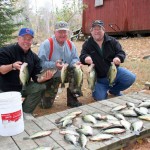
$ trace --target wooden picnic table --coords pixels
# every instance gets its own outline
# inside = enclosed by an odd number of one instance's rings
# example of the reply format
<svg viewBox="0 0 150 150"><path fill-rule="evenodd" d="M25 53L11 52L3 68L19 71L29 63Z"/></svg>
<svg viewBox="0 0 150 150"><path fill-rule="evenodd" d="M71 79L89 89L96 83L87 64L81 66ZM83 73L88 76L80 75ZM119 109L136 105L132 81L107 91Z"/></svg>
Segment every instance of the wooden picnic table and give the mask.
<svg viewBox="0 0 150 150"><path fill-rule="evenodd" d="M35 118L36 119L30 120L26 120L24 121L25 127L25 131L17 135L9 137L0 136L0 150L31 150L36 148L40 146L50 146L57 150L77 150L81 149L81 147L72 145L73 144L67 143L64 139L64 135L63 135L59 133L60 129L56 126L55 121L57 119L77 110L82 110L82 114L75 119L75 123L69 128L75 129L79 127L84 123L80 116L82 116L86 114L90 114L94 112L98 112L105 115L110 114L110 110L116 106L126 104L126 102L133 102L136 106L144 100L150 100L150 96L149 94L139 93L130 93L130 94L101 101L92 103L75 108L67 109L67 110L51 114ZM103 150L115 150L121 148L125 146L130 142L133 142L138 139L150 136L150 121L144 121L143 119L144 125L144 126L141 132L138 136L133 133L134 132L127 131L124 133L115 135L115 137L109 140L101 141L103 142L98 142L88 141L86 148L88 150L98 150L96 149ZM51 132L53 133L48 136L36 139L32 139L24 140L23 138L33 134L37 132L42 130L54 130ZM133 122L139 119L136 117L130 117L126 118L132 122Z"/></svg>

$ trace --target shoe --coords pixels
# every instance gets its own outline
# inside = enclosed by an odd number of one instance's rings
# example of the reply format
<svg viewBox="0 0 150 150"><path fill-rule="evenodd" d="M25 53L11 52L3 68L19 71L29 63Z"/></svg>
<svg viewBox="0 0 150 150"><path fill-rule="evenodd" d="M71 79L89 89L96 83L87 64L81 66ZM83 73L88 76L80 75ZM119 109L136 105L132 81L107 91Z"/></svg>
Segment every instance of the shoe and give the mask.
<svg viewBox="0 0 150 150"><path fill-rule="evenodd" d="M70 108L77 107L78 107L82 105L83 104L79 102L76 96L75 98L68 87L67 89L67 106L72 107Z"/></svg>
<svg viewBox="0 0 150 150"><path fill-rule="evenodd" d="M109 90L109 94L116 96L123 96L123 94L124 93L120 92L117 94L115 94L110 91Z"/></svg>

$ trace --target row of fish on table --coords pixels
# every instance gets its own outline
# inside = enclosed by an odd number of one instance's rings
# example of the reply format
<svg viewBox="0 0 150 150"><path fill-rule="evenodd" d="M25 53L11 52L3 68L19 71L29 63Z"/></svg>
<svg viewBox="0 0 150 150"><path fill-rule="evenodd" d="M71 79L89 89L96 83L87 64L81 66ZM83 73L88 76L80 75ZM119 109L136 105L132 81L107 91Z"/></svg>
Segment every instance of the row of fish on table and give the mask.
<svg viewBox="0 0 150 150"><path fill-rule="evenodd" d="M59 118L55 121L55 123L58 127L60 131L58 132L63 135L64 135L64 137L65 141L70 143L83 149L85 148L88 141L100 141L112 139L115 135L127 132L130 132L136 135L139 135L143 128L143 122L142 120L150 121L150 100L145 100L136 106L133 102L128 102L124 105L119 105L111 109L109 113L105 115L98 112L82 115L82 110L78 110L74 112L72 112L63 117ZM49 135L54 131L51 130L49 131L41 131L34 134L28 137L24 138L25 139L33 139ZM137 118L131 122L133 123L131 123L129 117L134 118L132 117Z"/></svg>

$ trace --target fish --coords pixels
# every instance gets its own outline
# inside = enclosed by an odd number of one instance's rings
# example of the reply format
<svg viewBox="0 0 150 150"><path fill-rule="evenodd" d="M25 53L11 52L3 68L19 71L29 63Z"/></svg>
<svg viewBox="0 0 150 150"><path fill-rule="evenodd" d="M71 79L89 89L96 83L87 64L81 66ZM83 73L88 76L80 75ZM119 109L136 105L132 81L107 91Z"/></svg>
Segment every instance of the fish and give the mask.
<svg viewBox="0 0 150 150"><path fill-rule="evenodd" d="M40 72L41 73L36 76L40 78L41 78L41 77L45 75L45 74L48 70L52 72L53 75L58 71L57 68L47 68L45 69L44 69Z"/></svg>
<svg viewBox="0 0 150 150"><path fill-rule="evenodd" d="M72 124L74 122L70 119L67 119L63 121L62 126L64 128Z"/></svg>
<svg viewBox="0 0 150 150"><path fill-rule="evenodd" d="M103 131L103 133L116 134L118 134L126 132L126 130L122 128L109 128L111 129L107 129Z"/></svg>
<svg viewBox="0 0 150 150"><path fill-rule="evenodd" d="M56 120L55 121L56 124L58 124L65 121L65 120L72 119L76 117L76 115L67 115L67 116L60 118Z"/></svg>
<svg viewBox="0 0 150 150"><path fill-rule="evenodd" d="M114 115L117 119L124 120L125 120L125 117L120 113L115 113Z"/></svg>
<svg viewBox="0 0 150 150"><path fill-rule="evenodd" d="M128 108L129 107L135 108L135 104L131 102L127 102L126 104Z"/></svg>
<svg viewBox="0 0 150 150"><path fill-rule="evenodd" d="M137 121L133 123L132 124L133 132L135 135L139 135L141 130L142 130L143 126L143 122L140 120Z"/></svg>
<svg viewBox="0 0 150 150"><path fill-rule="evenodd" d="M19 78L21 83L23 86L23 87L27 84L29 80L29 76L28 63L24 62L21 66L19 74Z"/></svg>
<svg viewBox="0 0 150 150"><path fill-rule="evenodd" d="M76 132L83 134L87 136L89 136L93 135L93 130L91 126L86 125L82 125L81 128L75 130L78 131Z"/></svg>
<svg viewBox="0 0 150 150"><path fill-rule="evenodd" d="M110 111L119 111L127 107L126 105L119 105L115 107Z"/></svg>
<svg viewBox="0 0 150 150"><path fill-rule="evenodd" d="M74 75L75 81L77 88L80 88L82 84L83 80L83 72L80 65L76 64L74 66Z"/></svg>
<svg viewBox="0 0 150 150"><path fill-rule="evenodd" d="M97 120L95 119L96 118L91 115L86 115L81 118L86 122L92 123L95 124L97 123Z"/></svg>
<svg viewBox="0 0 150 150"><path fill-rule="evenodd" d="M69 116L72 115L76 115L77 116L81 114L82 112L82 110L77 110L79 111L75 111L68 114Z"/></svg>
<svg viewBox="0 0 150 150"><path fill-rule="evenodd" d="M146 115L139 116L138 118L141 118L139 119L150 121L150 114L146 114Z"/></svg>
<svg viewBox="0 0 150 150"><path fill-rule="evenodd" d="M88 88L92 90L93 91L95 86L96 78L97 78L96 75L95 66L94 68L95 64L91 64L88 68L88 75L87 79L88 83Z"/></svg>
<svg viewBox="0 0 150 150"><path fill-rule="evenodd" d="M104 128L112 126L112 123L102 121L100 122L99 122L91 126L93 128Z"/></svg>
<svg viewBox="0 0 150 150"><path fill-rule="evenodd" d="M65 140L70 143L76 146L77 144L77 139L75 135L69 134L65 134L64 137Z"/></svg>
<svg viewBox="0 0 150 150"><path fill-rule="evenodd" d="M47 147L43 146L40 146L31 150L53 150L53 147L51 147L45 146Z"/></svg>
<svg viewBox="0 0 150 150"><path fill-rule="evenodd" d="M150 101L145 101L141 103L140 103L138 107L144 107L149 108L150 106Z"/></svg>
<svg viewBox="0 0 150 150"><path fill-rule="evenodd" d="M136 113L140 115L144 115L148 114L148 109L144 107L139 107L141 108L135 107L134 109Z"/></svg>
<svg viewBox="0 0 150 150"><path fill-rule="evenodd" d="M96 118L98 120L102 120L106 119L106 116L102 115L99 113L92 113L92 116Z"/></svg>
<svg viewBox="0 0 150 150"><path fill-rule="evenodd" d="M120 121L123 126L124 126L126 130L130 130L131 128L131 123L129 121L125 120L122 120Z"/></svg>
<svg viewBox="0 0 150 150"><path fill-rule="evenodd" d="M32 135L28 137L24 137L23 139L25 140L29 139L33 139L47 136L51 134L53 132L50 130L44 130L46 131L41 131L37 132Z"/></svg>
<svg viewBox="0 0 150 150"><path fill-rule="evenodd" d="M120 120L107 120L107 122L117 126L120 126L121 125Z"/></svg>
<svg viewBox="0 0 150 150"><path fill-rule="evenodd" d="M65 135L66 134L71 134L77 136L79 136L79 133L75 132L77 131L67 130L62 130L58 133Z"/></svg>
<svg viewBox="0 0 150 150"><path fill-rule="evenodd" d="M69 65L70 64L65 63L62 68L61 71L61 88L64 88L65 86L65 82L67 75L67 69Z"/></svg>
<svg viewBox="0 0 150 150"><path fill-rule="evenodd" d="M106 119L109 120L119 120L117 118L112 115L106 115Z"/></svg>
<svg viewBox="0 0 150 150"><path fill-rule="evenodd" d="M99 141L108 140L114 137L112 134L104 134L100 133L96 135L91 137L92 138L88 138L92 141Z"/></svg>
<svg viewBox="0 0 150 150"><path fill-rule="evenodd" d="M109 81L109 86L113 86L113 84L116 78L117 73L117 69L114 63L112 61L108 72L107 77Z"/></svg>
<svg viewBox="0 0 150 150"><path fill-rule="evenodd" d="M79 142L80 142L82 148L86 148L85 147L88 141L87 137L83 134L81 134L79 138Z"/></svg>
<svg viewBox="0 0 150 150"><path fill-rule="evenodd" d="M132 109L125 109L127 110L122 110L121 112L124 116L129 117L137 117L138 116L136 112Z"/></svg>

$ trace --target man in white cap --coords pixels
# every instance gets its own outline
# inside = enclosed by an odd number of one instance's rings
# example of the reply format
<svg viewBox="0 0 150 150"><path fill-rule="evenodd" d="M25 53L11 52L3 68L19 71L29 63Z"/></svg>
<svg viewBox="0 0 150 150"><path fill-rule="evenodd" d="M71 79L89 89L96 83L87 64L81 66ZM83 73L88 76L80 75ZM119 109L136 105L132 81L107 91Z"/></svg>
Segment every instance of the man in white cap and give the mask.
<svg viewBox="0 0 150 150"><path fill-rule="evenodd" d="M19 31L17 43L4 47L0 48L0 92L16 91L21 92L22 96L25 98L23 102L23 111L26 113L32 113L41 100L42 93L46 87L45 86L44 84L38 84L44 82L50 79L53 75L51 71L47 71L43 76L39 78L37 75L41 72L42 68L40 64L40 60L37 55L33 52L32 52L31 48L30 48L33 41L34 36L34 32L32 29L28 28L23 28ZM25 75L29 75L28 80L26 86L27 87L23 90L22 85L20 81L19 75L21 67L21 66L25 61L28 65L28 74ZM31 81L31 77L33 81L32 83Z"/></svg>
<svg viewBox="0 0 150 150"><path fill-rule="evenodd" d="M52 107L55 98L58 91L59 86L61 82L60 78L61 72L62 69L65 63L69 64L69 66L67 70L68 74L67 77L69 84L69 88L67 88L67 106L72 107L77 107L82 105L78 100L76 95L80 96L82 95L81 88L78 91L73 89L76 89L76 86L74 76L74 71L73 67L75 64L80 65L79 59L75 45L71 41L66 38L68 38L69 28L68 23L64 21L60 21L55 24L55 26L54 35L50 38L45 40L40 46L38 55L41 60L41 62L43 69L50 68L57 68L57 72L51 80L47 82L47 89L46 89L41 102L41 108L48 108Z"/></svg>

